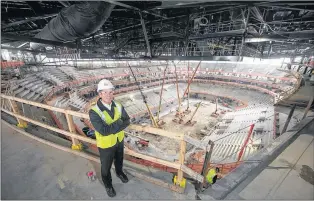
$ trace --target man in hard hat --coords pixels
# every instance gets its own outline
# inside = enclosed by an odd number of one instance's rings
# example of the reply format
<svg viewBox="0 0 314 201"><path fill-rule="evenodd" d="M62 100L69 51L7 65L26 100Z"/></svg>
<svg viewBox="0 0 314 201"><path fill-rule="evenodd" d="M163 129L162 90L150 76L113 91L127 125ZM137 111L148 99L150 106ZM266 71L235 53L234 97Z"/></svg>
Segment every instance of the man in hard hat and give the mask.
<svg viewBox="0 0 314 201"><path fill-rule="evenodd" d="M217 175L219 172L219 168L217 167L215 168L211 168L208 172L206 176L207 183L211 185L213 185L215 182L216 184L216 182L218 175Z"/></svg>
<svg viewBox="0 0 314 201"><path fill-rule="evenodd" d="M100 98L98 99L97 103L93 106L89 112L90 120L92 124L95 129L95 134L96 138L97 146L99 150L101 163L101 172L102 180L106 189L108 196L113 197L117 194L116 193L112 185L112 181L110 169L114 160L116 176L120 178L123 183L128 183L128 178L123 171L124 139L124 130L130 123L130 119L127 113L124 108L119 102L113 101L114 97L114 85L108 80L104 79L99 82L97 89Z"/></svg>

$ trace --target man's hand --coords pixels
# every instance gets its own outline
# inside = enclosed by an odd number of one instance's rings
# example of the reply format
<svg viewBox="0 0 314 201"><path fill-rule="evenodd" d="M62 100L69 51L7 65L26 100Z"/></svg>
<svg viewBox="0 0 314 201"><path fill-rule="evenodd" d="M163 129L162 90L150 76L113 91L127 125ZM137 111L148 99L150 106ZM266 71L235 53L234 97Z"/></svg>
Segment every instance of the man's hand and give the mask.
<svg viewBox="0 0 314 201"><path fill-rule="evenodd" d="M124 124L123 120L119 119L118 121L117 119L117 123L120 127L121 126Z"/></svg>

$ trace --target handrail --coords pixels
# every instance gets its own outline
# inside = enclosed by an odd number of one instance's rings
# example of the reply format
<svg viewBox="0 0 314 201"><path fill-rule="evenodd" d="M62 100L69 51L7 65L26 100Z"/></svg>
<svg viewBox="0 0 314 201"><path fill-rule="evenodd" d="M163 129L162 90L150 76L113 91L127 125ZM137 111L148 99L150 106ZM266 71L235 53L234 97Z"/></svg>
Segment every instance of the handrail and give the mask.
<svg viewBox="0 0 314 201"><path fill-rule="evenodd" d="M140 158L154 162L163 165L174 168L178 170L178 174L177 183L178 185L183 179L183 172L184 172L200 182L203 182L204 178L203 176L184 166L185 155L186 149L186 142L183 133L179 133L171 132L160 129L148 126L132 125L127 128L130 129L146 132L156 135L158 135L182 141L181 142L179 160L179 162L172 162L157 158L133 151L127 148L125 149L125 153L131 156ZM18 121L22 120L45 128L56 132L72 138L73 145L77 146L78 140L93 144L96 144L96 141L92 139L87 137L81 136L75 133L73 122L73 116L80 117L80 118L89 119L89 115L82 113L56 107L51 106L44 104L26 100L19 98L2 94L1 93L1 98L6 99L12 102L19 102L57 112L61 112L67 116L66 120L69 127L70 132L56 128L40 122L21 115L19 111L17 111L18 108L13 112L7 110L3 108L1 108L2 111L15 117L19 120Z"/></svg>

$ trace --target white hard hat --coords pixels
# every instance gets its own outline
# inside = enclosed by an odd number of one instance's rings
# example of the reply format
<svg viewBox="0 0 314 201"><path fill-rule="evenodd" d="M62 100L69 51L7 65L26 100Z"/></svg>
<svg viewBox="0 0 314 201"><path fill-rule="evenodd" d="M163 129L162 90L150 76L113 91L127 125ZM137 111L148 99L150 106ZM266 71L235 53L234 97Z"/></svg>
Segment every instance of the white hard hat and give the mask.
<svg viewBox="0 0 314 201"><path fill-rule="evenodd" d="M98 92L102 90L109 89L113 89L115 88L113 84L108 80L106 79L101 80L98 84L97 91Z"/></svg>

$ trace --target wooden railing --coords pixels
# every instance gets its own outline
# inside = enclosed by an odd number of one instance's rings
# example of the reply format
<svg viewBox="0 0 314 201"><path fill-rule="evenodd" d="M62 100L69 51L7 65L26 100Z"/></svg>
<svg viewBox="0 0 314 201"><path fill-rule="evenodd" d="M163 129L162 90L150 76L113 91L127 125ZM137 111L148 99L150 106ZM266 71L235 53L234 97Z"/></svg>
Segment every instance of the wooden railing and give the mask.
<svg viewBox="0 0 314 201"><path fill-rule="evenodd" d="M89 120L89 115L87 114L74 111L51 106L44 104L39 103L1 94L1 98L9 102L12 107L12 111L2 108L0 109L4 112L17 118L20 126L18 127L23 127L28 122L33 124L50 130L71 138L72 140L72 146L80 146L80 141L96 145L96 140L77 134L75 128L73 120L73 116ZM186 136L182 133L172 132L160 129L147 126L134 125L130 125L128 129L145 132L152 134L161 136L180 141L180 146L179 161L169 161L139 153L129 149L126 146L125 150L125 154L146 160L172 168L175 168L177 171L177 186L184 180L183 175L184 173L188 175L192 178L199 182L204 182L204 176L199 174L188 167L185 164L186 143L188 142L192 144L197 147L207 150L214 144L209 145L195 139L191 140L191 138ZM20 103L38 107L51 111L63 113L66 117L69 132L46 124L32 119L23 115L17 105L17 103ZM172 190L179 189L177 188L173 188Z"/></svg>

